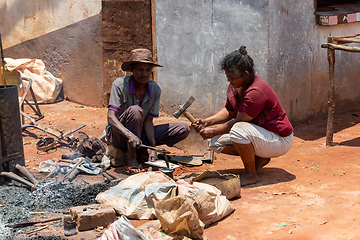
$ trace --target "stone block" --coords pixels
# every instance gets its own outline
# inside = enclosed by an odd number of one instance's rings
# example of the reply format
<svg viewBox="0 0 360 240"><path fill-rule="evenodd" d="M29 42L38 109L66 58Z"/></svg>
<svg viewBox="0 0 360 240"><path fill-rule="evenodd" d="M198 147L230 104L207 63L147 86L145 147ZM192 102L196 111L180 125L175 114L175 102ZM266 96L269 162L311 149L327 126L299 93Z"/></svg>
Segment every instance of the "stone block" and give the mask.
<svg viewBox="0 0 360 240"><path fill-rule="evenodd" d="M72 217L76 222L78 231L84 231L88 230L93 229L100 226L105 227L107 226L116 220L116 213L114 209L105 204L94 204L90 205L84 206L79 206L70 208L70 212Z"/></svg>

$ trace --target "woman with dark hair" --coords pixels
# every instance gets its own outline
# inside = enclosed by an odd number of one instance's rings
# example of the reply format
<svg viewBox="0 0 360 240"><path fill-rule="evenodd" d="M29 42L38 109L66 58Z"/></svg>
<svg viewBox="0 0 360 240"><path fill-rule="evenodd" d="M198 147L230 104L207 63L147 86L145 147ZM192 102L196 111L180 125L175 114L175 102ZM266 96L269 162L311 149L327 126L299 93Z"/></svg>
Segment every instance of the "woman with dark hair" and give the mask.
<svg viewBox="0 0 360 240"><path fill-rule="evenodd" d="M214 115L204 119L198 119L198 123L202 124L205 128L201 130L199 125L194 124L192 125L201 135L205 139L210 139L210 148L219 153L231 154L240 156L244 165L245 171L240 177L242 186L253 184L258 182L258 173L265 165L269 163L271 158L280 156L286 153L291 147L293 139L293 128L276 94L270 86L255 73L253 59L247 53L245 46L241 46L241 48L227 55L221 62L221 68L224 72L229 82L225 107Z"/></svg>

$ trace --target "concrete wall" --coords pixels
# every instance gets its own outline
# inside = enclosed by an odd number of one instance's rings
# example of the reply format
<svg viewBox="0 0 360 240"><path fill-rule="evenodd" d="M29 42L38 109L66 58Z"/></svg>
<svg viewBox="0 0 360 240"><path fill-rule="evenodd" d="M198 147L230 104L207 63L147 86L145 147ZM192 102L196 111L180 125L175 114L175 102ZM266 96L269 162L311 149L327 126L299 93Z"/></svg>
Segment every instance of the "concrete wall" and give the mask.
<svg viewBox="0 0 360 240"><path fill-rule="evenodd" d="M63 80L63 87L65 97L72 101L95 106L103 106L103 74L102 43L101 32L102 28L101 7L101 0L33 0L29 1L21 0L2 0L0 3L0 31L2 35L5 57L16 58L37 58L43 60L48 70L55 76Z"/></svg>
<svg viewBox="0 0 360 240"><path fill-rule="evenodd" d="M359 33L360 23L350 23L333 26L320 26L315 22L314 11L314 1L309 0L305 1L288 0L284 1L277 1L271 0L269 6L269 83L277 93L288 115L293 122L302 121L307 119L314 115L321 114L327 112L328 84L328 68L327 49L321 48L321 43L327 43L327 36L344 36ZM337 111L348 110L351 102L357 102L360 95L360 86L358 83L360 76L360 68L358 67L360 60L360 54L340 51L336 51L335 67L336 79L336 106Z"/></svg>
<svg viewBox="0 0 360 240"><path fill-rule="evenodd" d="M321 43L327 42L327 36L349 35L359 33L360 23L350 23L333 26L318 26L315 21L313 0L300 1L294 0L276 1L272 0L185 0L179 1L155 0L157 53L158 62L165 67L158 69L158 80L163 90L161 107L171 115L189 96L194 96L196 100L188 110L197 117L203 117L214 113L224 106L226 89L228 84L225 75L219 69L219 62L224 56L242 45L246 45L249 55L253 57L257 73L272 86L277 93L287 113L293 122L306 120L313 115L327 111L328 71L327 49L321 49ZM109 87L104 88L104 67L107 63L103 57L103 49L102 28L102 2L109 6L119 4L131 10L135 3L141 6L149 6L149 0L34 0L30 1L10 0L1 0L0 5L0 31L5 52L5 57L18 58L38 58L44 61L49 71L55 76L63 80L65 97L72 101L95 106L106 106L105 93ZM354 106L360 95L358 80L360 75L360 54L336 51L336 97L337 111ZM150 46L150 43L137 42L135 36L126 43L138 46ZM124 33L132 26L138 28L137 22L132 25L119 26ZM122 48L113 60L126 56ZM127 39L115 34L117 43L121 43ZM112 16L120 17L110 11L111 17L106 20L111 21ZM116 65L108 71L119 71ZM110 44L113 39L106 39ZM144 23L147 30L151 28Z"/></svg>
<svg viewBox="0 0 360 240"><path fill-rule="evenodd" d="M295 120L299 120L305 118L319 110L323 107L326 95L315 97L314 92L320 91L319 95L327 92L327 87L324 83L324 78L320 84L314 74L313 64L317 61L318 52L315 51L317 45L321 45L315 39L316 25L314 13L314 1L310 0L304 1L284 0L286 1L270 1L269 14L269 77L268 82L273 88L277 94L290 119Z"/></svg>
<svg viewBox="0 0 360 240"><path fill-rule="evenodd" d="M196 117L204 116L217 111L224 106L226 98L226 91L228 83L224 73L220 72L219 61L227 54L245 45L256 63L257 70L266 80L268 72L267 64L268 46L268 4L266 0L257 1L249 0L240 1L208 0L186 0L178 1L156 0L156 18L157 50L158 62L165 67L158 69L158 81L163 90L161 102L163 110L169 113L175 112L176 108L186 101L188 97L192 96L196 99L189 110Z"/></svg>
<svg viewBox="0 0 360 240"><path fill-rule="evenodd" d="M224 106L227 81L224 74L218 71L219 63L223 56L238 48L242 45L246 45L249 55L253 57L257 73L272 86L278 95L288 115L294 123L306 120L313 116L327 111L328 69L327 50L321 48L321 43L327 42L327 36L351 35L359 32L360 23L351 23L334 26L318 26L315 21L315 5L313 0L300 1L294 0L277 1L273 0L259 0L255 1L247 0L213 0L209 1L201 0L192 0L174 1L156 0L156 7L157 47L158 61L165 66L158 70L158 80L163 89L162 100L162 106L165 111L171 113L190 96L194 96L196 100L189 110L197 117L207 116L214 113ZM349 104L358 101L360 94L360 86L358 82L360 68L357 67L360 59L360 54L336 51L336 92L337 110L342 110L344 106L354 106Z"/></svg>
<svg viewBox="0 0 360 240"><path fill-rule="evenodd" d="M358 108L358 104L360 95L360 67L359 69L360 61L360 53L354 53L342 51L335 51L335 92L336 112L345 111ZM316 62L314 62L313 71L314 85L323 84L325 90L313 87L313 98L317 98L325 96L322 109L327 112L328 66L327 49L321 48L321 43L327 43L327 36L345 36L360 33L360 22L348 23L335 26L316 26L315 41L317 44L315 47L315 52L317 53ZM359 47L359 44L350 44L350 46L355 46Z"/></svg>

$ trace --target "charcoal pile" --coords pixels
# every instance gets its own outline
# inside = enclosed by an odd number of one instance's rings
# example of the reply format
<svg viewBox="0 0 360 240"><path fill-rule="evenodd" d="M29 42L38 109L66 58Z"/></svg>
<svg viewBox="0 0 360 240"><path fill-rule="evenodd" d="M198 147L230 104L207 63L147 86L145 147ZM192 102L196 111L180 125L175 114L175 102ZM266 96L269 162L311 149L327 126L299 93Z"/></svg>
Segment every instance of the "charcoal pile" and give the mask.
<svg viewBox="0 0 360 240"><path fill-rule="evenodd" d="M4 227L8 224L26 221L32 217L28 212L46 212L50 213L68 211L71 207L91 204L96 203L95 198L98 193L105 191L115 184L113 183L104 184L100 183L90 185L86 181L80 184L68 183L62 183L53 179L48 179L36 185L36 190L32 192L21 184L14 181L5 181L0 187L0 239L14 239L10 237L15 235L21 230ZM50 239L56 239L49 236L47 237Z"/></svg>

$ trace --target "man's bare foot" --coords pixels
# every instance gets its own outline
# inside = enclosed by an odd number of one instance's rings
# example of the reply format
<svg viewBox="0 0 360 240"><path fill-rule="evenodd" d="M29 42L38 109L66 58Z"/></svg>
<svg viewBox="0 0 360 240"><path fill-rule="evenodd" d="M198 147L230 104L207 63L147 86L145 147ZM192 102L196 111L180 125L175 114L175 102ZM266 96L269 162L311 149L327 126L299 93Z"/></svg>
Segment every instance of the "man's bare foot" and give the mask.
<svg viewBox="0 0 360 240"><path fill-rule="evenodd" d="M270 158L264 158L257 156L255 156L255 165L257 174L265 165L266 165L270 162Z"/></svg>
<svg viewBox="0 0 360 240"><path fill-rule="evenodd" d="M128 159L128 163L126 167L127 172L130 174L134 174L138 173L143 172L145 171L142 166L137 160L135 155L135 159L133 158Z"/></svg>
<svg viewBox="0 0 360 240"><path fill-rule="evenodd" d="M258 178L257 174L253 174L246 172L242 174L241 173L240 178L241 186L244 186L257 183L258 182Z"/></svg>

